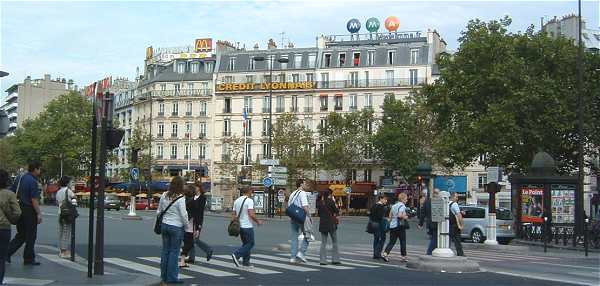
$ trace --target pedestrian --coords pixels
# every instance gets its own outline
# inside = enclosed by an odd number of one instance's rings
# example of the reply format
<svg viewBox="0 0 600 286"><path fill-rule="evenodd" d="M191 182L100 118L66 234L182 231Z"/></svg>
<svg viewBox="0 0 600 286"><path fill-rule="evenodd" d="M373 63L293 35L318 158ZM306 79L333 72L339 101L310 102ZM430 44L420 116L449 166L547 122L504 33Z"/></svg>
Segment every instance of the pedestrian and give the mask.
<svg viewBox="0 0 600 286"><path fill-rule="evenodd" d="M17 177L11 188L12 191L16 193L22 213L17 226L17 233L10 243L8 251L7 260L10 264L10 258L24 243L23 259L24 265L40 265L40 262L36 261L34 250L37 232L37 227L42 221L42 214L39 206L40 202L41 189L41 185L38 181L41 171L41 165L39 161L33 161L28 164L28 172Z"/></svg>
<svg viewBox="0 0 600 286"><path fill-rule="evenodd" d="M391 251L395 245L396 242L399 238L401 249L401 262L407 262L406 239L406 231L409 227L408 220L408 215L406 211L406 203L409 199L405 193L399 193L397 202L391 207L390 216L390 239L388 243L382 256L382 259L387 262L389 261L389 257Z"/></svg>
<svg viewBox="0 0 600 286"><path fill-rule="evenodd" d="M68 219L66 215L61 213L63 210L63 205L67 199L71 203L71 200L75 198L74 192L69 188L69 185L71 178L67 176L63 176L59 181L60 188L56 194L56 200L58 205L59 219L59 257L64 258L69 258L71 255L70 251L71 247L70 247L72 224L75 222L69 219Z"/></svg>
<svg viewBox="0 0 600 286"><path fill-rule="evenodd" d="M386 237L386 222L384 222L385 218L387 199L385 195L379 195L377 203L372 206L370 210L369 219L373 227L373 234L374 238L373 245L373 259L383 259L382 255L383 247L385 243Z"/></svg>
<svg viewBox="0 0 600 286"><path fill-rule="evenodd" d="M456 252L457 256L465 256L462 248L461 239L461 230L464 228L463 217L457 202L458 200L458 196L457 192L452 192L450 196L449 211L450 228L450 232L451 242L455 244Z"/></svg>
<svg viewBox="0 0 600 286"><path fill-rule="evenodd" d="M167 192L163 193L160 199L157 213L165 212L161 224L162 247L161 256L161 276L162 284L181 284L184 282L178 279L179 268L178 261L180 249L184 233L184 229L188 227L189 222L185 202L183 198L184 188L184 181L180 176L176 176L171 181Z"/></svg>
<svg viewBox="0 0 600 286"><path fill-rule="evenodd" d="M5 272L5 264L7 257L8 248L11 235L11 224L17 224L21 215L21 209L19 206L16 195L8 189L9 174L4 170L0 168L0 284L3 284L3 280Z"/></svg>
<svg viewBox="0 0 600 286"><path fill-rule="evenodd" d="M193 226L193 242L187 246L186 252L188 257L185 261L185 263L195 263L195 245L205 252L207 261L211 260L213 253L213 249L206 243L201 240L200 237L203 225L204 213L207 200L206 197L205 192L200 182L194 182L196 183L192 186L193 192L191 196L186 198L186 204L188 215L192 220L191 222ZM183 248L186 248L185 244Z"/></svg>
<svg viewBox="0 0 600 286"><path fill-rule="evenodd" d="M291 219L290 221L291 231L291 244L290 263L296 263L296 258L305 263L307 262L306 255L310 237L306 235L301 236L302 243L298 251L298 244L300 233L305 233L304 225ZM291 193L288 202L288 206L295 205L303 209L305 213L305 222L309 220L308 224L312 224L312 220L310 214L307 194L304 190L308 190L308 183L303 179L298 179L296 182L296 186L297 190Z"/></svg>
<svg viewBox="0 0 600 286"><path fill-rule="evenodd" d="M261 225L263 222L257 219L254 211L254 203L252 198L253 194L253 190L250 188L242 188L242 195L234 201L233 210L233 219L239 219L240 225L240 237L242 242L242 246L234 251L231 255L234 263L238 268L240 266L239 259L243 258L242 265L250 268L251 251L255 244L254 231L252 221L254 221L257 225Z"/></svg>
<svg viewBox="0 0 600 286"><path fill-rule="evenodd" d="M322 239L320 251L320 265L326 265L327 255L326 247L328 236L331 237L332 245L332 265L341 265L339 254L337 235L336 233L339 222L338 215L339 215L339 211L333 198L330 194L330 190L326 190L320 194L316 204L318 211L320 220L319 223L319 230Z"/></svg>
<svg viewBox="0 0 600 286"><path fill-rule="evenodd" d="M188 223L184 231L183 240L183 244L180 255L178 267L183 268L188 267L187 263L185 262L185 258L192 247L193 246L194 234L193 218L192 218L189 207L189 202L195 194L195 189L193 185L186 185L184 188L184 192L186 207Z"/></svg>
<svg viewBox="0 0 600 286"><path fill-rule="evenodd" d="M427 233L430 237L428 247L426 253L428 255L432 255L433 250L437 247L437 240L438 236L437 233L438 223L432 221L431 206L431 199L425 195L425 200L422 207L423 209L422 214L419 218L418 228L422 229L425 225ZM432 198L436 198L439 196L440 190L436 187L431 194Z"/></svg>

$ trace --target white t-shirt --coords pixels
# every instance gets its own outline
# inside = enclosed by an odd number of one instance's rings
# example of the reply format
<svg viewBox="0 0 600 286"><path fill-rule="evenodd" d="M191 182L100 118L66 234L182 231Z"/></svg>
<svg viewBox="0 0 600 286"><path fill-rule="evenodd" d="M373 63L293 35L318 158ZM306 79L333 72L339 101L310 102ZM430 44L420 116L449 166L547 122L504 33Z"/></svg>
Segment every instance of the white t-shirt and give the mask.
<svg viewBox="0 0 600 286"><path fill-rule="evenodd" d="M254 203L252 199L247 197L248 196L241 196L235 200L233 206L237 216L239 217L240 225L241 228L253 228L253 225L248 213L248 210L253 210L254 206ZM244 203L243 208L242 205L243 201ZM244 201L245 198L245 203Z"/></svg>
<svg viewBox="0 0 600 286"><path fill-rule="evenodd" d="M64 202L65 198L66 191L68 190L69 200L70 200L76 197L75 196L74 192L67 187L62 187L57 191L56 196L56 201L58 205L59 208L58 209L59 215L60 213L60 208Z"/></svg>
<svg viewBox="0 0 600 286"><path fill-rule="evenodd" d="M406 208L405 204L399 201L392 206L391 211L391 215L392 219L390 223L390 229L396 228L398 225L398 220L399 222L398 216L406 212Z"/></svg>
<svg viewBox="0 0 600 286"><path fill-rule="evenodd" d="M300 189L299 189L291 193L289 199L288 203L288 207L294 204L299 207L307 207L309 206L307 194L306 192Z"/></svg>
<svg viewBox="0 0 600 286"><path fill-rule="evenodd" d="M458 203L454 202L451 202L450 205L450 209L456 217L460 212L460 209Z"/></svg>

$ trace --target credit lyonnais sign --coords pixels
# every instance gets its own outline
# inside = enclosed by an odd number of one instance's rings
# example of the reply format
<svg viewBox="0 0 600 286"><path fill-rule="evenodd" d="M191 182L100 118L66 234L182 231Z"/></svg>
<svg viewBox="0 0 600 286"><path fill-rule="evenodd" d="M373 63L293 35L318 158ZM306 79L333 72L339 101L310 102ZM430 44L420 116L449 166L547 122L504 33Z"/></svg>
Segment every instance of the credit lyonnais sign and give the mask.
<svg viewBox="0 0 600 286"><path fill-rule="evenodd" d="M269 90L270 87L273 90L301 89L315 89L315 82L306 81L304 82L284 82L262 83L225 83L217 85L217 91L236 91L259 90Z"/></svg>

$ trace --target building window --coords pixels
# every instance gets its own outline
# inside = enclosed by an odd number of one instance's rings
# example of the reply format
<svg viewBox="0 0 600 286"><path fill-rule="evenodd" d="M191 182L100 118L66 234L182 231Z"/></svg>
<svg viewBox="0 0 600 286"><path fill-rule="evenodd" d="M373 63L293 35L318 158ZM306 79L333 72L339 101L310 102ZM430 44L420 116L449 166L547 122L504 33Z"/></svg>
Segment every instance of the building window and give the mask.
<svg viewBox="0 0 600 286"><path fill-rule="evenodd" d="M357 110L357 106L358 96L355 94L350 94L350 105L349 107L350 111L355 111Z"/></svg>
<svg viewBox="0 0 600 286"><path fill-rule="evenodd" d="M288 65L288 62L281 62L280 64L280 68L283 69L287 69ZM281 54L280 59L286 59L287 61L288 57L287 55L282 55Z"/></svg>
<svg viewBox="0 0 600 286"><path fill-rule="evenodd" d="M253 83L254 81L254 76L252 75L246 75L246 82L249 83Z"/></svg>
<svg viewBox="0 0 600 286"><path fill-rule="evenodd" d="M300 81L299 74L292 74L292 82L296 82L295 83Z"/></svg>
<svg viewBox="0 0 600 286"><path fill-rule="evenodd" d="M351 180L355 182L357 181L357 171L356 169L352 169L351 172Z"/></svg>
<svg viewBox="0 0 600 286"><path fill-rule="evenodd" d="M162 159L164 155L163 145L157 145L157 159Z"/></svg>
<svg viewBox="0 0 600 286"><path fill-rule="evenodd" d="M327 126L327 119L325 118L321 118L319 124L319 130L324 130Z"/></svg>
<svg viewBox="0 0 600 286"><path fill-rule="evenodd" d="M235 66L236 58L234 57L230 57L232 58L229 58L228 70L231 71L235 70Z"/></svg>
<svg viewBox="0 0 600 286"><path fill-rule="evenodd" d="M276 112L284 112L285 97L283 96L277 96L276 100L277 98Z"/></svg>
<svg viewBox="0 0 600 286"><path fill-rule="evenodd" d="M166 89L166 84L160 84L160 87L162 91L165 91Z"/></svg>
<svg viewBox="0 0 600 286"><path fill-rule="evenodd" d="M172 144L171 147L171 154L170 159L177 159L177 146L176 144Z"/></svg>
<svg viewBox="0 0 600 286"><path fill-rule="evenodd" d="M206 159L206 145L204 144L200 144L199 147L199 159Z"/></svg>
<svg viewBox="0 0 600 286"><path fill-rule="evenodd" d="M186 105L186 116L190 116L192 115L193 103L191 102L187 102Z"/></svg>
<svg viewBox="0 0 600 286"><path fill-rule="evenodd" d="M312 132L312 119L311 117L307 117L305 118L304 119L304 127L308 130Z"/></svg>
<svg viewBox="0 0 600 286"><path fill-rule="evenodd" d="M265 113L269 113L271 108L270 99L270 97L269 96L265 96L263 97L262 112Z"/></svg>
<svg viewBox="0 0 600 286"><path fill-rule="evenodd" d="M175 93L176 95L180 95L179 94L181 87L179 83L175 84L174 83Z"/></svg>
<svg viewBox="0 0 600 286"><path fill-rule="evenodd" d="M369 71L365 71L364 74L364 87L369 87Z"/></svg>
<svg viewBox="0 0 600 286"><path fill-rule="evenodd" d="M223 124L224 127L223 132L223 136L231 136L231 123L230 119L224 119Z"/></svg>
<svg viewBox="0 0 600 286"><path fill-rule="evenodd" d="M171 136L172 138L176 138L178 133L178 124L175 122L173 122L172 125L172 131Z"/></svg>
<svg viewBox="0 0 600 286"><path fill-rule="evenodd" d="M263 78L263 82L267 83L271 83L271 75L264 75Z"/></svg>
<svg viewBox="0 0 600 286"><path fill-rule="evenodd" d="M416 69L410 69L409 72L410 73L409 80L410 85L417 85L418 83L418 70Z"/></svg>
<svg viewBox="0 0 600 286"><path fill-rule="evenodd" d="M384 101L395 101L395 94L393 93L385 93L384 96Z"/></svg>
<svg viewBox="0 0 600 286"><path fill-rule="evenodd" d="M311 82L315 81L314 80L314 74L312 73L306 73L306 81Z"/></svg>
<svg viewBox="0 0 600 286"><path fill-rule="evenodd" d="M301 66L302 60L302 54L296 54L294 58L294 68L296 68L297 69L303 67Z"/></svg>
<svg viewBox="0 0 600 286"><path fill-rule="evenodd" d="M279 78L279 82L286 82L286 74L284 73L280 73Z"/></svg>
<svg viewBox="0 0 600 286"><path fill-rule="evenodd" d="M231 102L231 98L225 98L224 101L224 106L223 113L231 113L232 111Z"/></svg>
<svg viewBox="0 0 600 286"><path fill-rule="evenodd" d="M387 60L388 65L394 65L396 61L395 60L396 56L396 52L395 50L391 50L389 51L388 52L388 62Z"/></svg>
<svg viewBox="0 0 600 286"><path fill-rule="evenodd" d="M221 147L222 162L223 161L229 161L230 159L230 150L231 152L229 145L226 143L224 143Z"/></svg>
<svg viewBox="0 0 600 286"><path fill-rule="evenodd" d="M298 112L298 96L294 95L291 99L292 99L291 112Z"/></svg>
<svg viewBox="0 0 600 286"><path fill-rule="evenodd" d="M394 86L394 70L386 70L386 86Z"/></svg>
<svg viewBox="0 0 600 286"><path fill-rule="evenodd" d="M199 63L197 62L195 62L190 64L192 74L193 73L198 73L199 71Z"/></svg>
<svg viewBox="0 0 600 286"><path fill-rule="evenodd" d="M369 182L373 181L372 180L372 170L370 169L365 169L364 172L364 177L363 175L364 181Z"/></svg>
<svg viewBox="0 0 600 286"><path fill-rule="evenodd" d="M191 137L192 129L192 123L190 122L186 122L186 138L190 138Z"/></svg>
<svg viewBox="0 0 600 286"><path fill-rule="evenodd" d="M178 114L178 104L177 102L173 102L172 105L172 116L177 116Z"/></svg>
<svg viewBox="0 0 600 286"><path fill-rule="evenodd" d="M200 138L202 138L206 137L207 131L207 123L205 122L200 122L200 127L199 125L200 129L199 134Z"/></svg>
<svg viewBox="0 0 600 286"><path fill-rule="evenodd" d="M335 95L334 100L335 105L334 106L334 110L339 111L343 109L343 98L341 94L337 95Z"/></svg>
<svg viewBox="0 0 600 286"><path fill-rule="evenodd" d="M485 185L486 183L487 185L487 174L478 174L478 188L483 189L484 189Z"/></svg>
<svg viewBox="0 0 600 286"><path fill-rule="evenodd" d="M190 157L190 145L186 143L184 146L184 159L189 159Z"/></svg>
<svg viewBox="0 0 600 286"><path fill-rule="evenodd" d="M358 87L359 85L359 79L358 72L350 72L350 87Z"/></svg>
<svg viewBox="0 0 600 286"><path fill-rule="evenodd" d="M248 67L249 70L255 70L255 62L254 57L250 57L249 60L250 58L249 62Z"/></svg>
<svg viewBox="0 0 600 286"><path fill-rule="evenodd" d="M311 68L315 68L316 66L316 54L312 53L308 55L308 67Z"/></svg>
<svg viewBox="0 0 600 286"><path fill-rule="evenodd" d="M320 152L321 155L324 155L325 153L325 144L323 143L319 143L318 148Z"/></svg>
<svg viewBox="0 0 600 286"><path fill-rule="evenodd" d="M205 102L201 102L200 112L200 116L206 116L207 114L207 103Z"/></svg>
<svg viewBox="0 0 600 286"><path fill-rule="evenodd" d="M186 64L185 62L181 62L177 64L177 73L182 74L185 72Z"/></svg>
<svg viewBox="0 0 600 286"><path fill-rule="evenodd" d="M306 95L304 98L304 112L307 113L312 113L313 111L313 96L311 95Z"/></svg>
<svg viewBox="0 0 600 286"><path fill-rule="evenodd" d="M410 64L417 64L419 54L419 50L417 49L411 49L410 52Z"/></svg>
<svg viewBox="0 0 600 286"><path fill-rule="evenodd" d="M233 76L224 76L223 80L225 84L226 83L233 83L234 79Z"/></svg>
<svg viewBox="0 0 600 286"><path fill-rule="evenodd" d="M252 97L250 96L245 96L244 99L244 111L248 114L252 113Z"/></svg>
<svg viewBox="0 0 600 286"><path fill-rule="evenodd" d="M159 103L159 110L158 114L159 116L163 116L164 114L165 107L164 103L160 102L162 103Z"/></svg>
<svg viewBox="0 0 600 286"><path fill-rule="evenodd" d="M368 51L368 59L367 57L368 62L368 66L374 66L375 64L375 51Z"/></svg>
<svg viewBox="0 0 600 286"><path fill-rule="evenodd" d="M329 74L327 73L321 73L321 87L324 88L329 88Z"/></svg>
<svg viewBox="0 0 600 286"><path fill-rule="evenodd" d="M246 160L244 160L243 164L245 165L249 164L252 159L252 151L251 153L252 148L251 147L251 143L246 143L245 150L245 156Z"/></svg>
<svg viewBox="0 0 600 286"><path fill-rule="evenodd" d="M354 67L358 67L360 64L360 52L354 52L353 55L353 65Z"/></svg>
<svg viewBox="0 0 600 286"><path fill-rule="evenodd" d="M326 95L321 95L320 98L320 110L323 111L327 111L328 109L328 96Z"/></svg>
<svg viewBox="0 0 600 286"><path fill-rule="evenodd" d="M339 67L343 67L345 65L346 55L345 53L339 53L338 56L338 65Z"/></svg>
<svg viewBox="0 0 600 286"><path fill-rule="evenodd" d="M267 63L266 67L272 69L273 69L275 60L274 61L275 57L274 55L269 55L266 60L267 62L265 63Z"/></svg>
<svg viewBox="0 0 600 286"><path fill-rule="evenodd" d="M326 68L331 66L331 54L324 54L323 61L323 62L322 66Z"/></svg>
<svg viewBox="0 0 600 286"><path fill-rule="evenodd" d="M367 108L372 108L373 104L373 99L372 94L365 94L364 97L364 107Z"/></svg>
<svg viewBox="0 0 600 286"><path fill-rule="evenodd" d="M270 154L269 150L270 152L269 144L267 143L263 143L262 145L262 149L263 153L262 154L262 158L260 159L264 159L269 158L269 152Z"/></svg>
<svg viewBox="0 0 600 286"><path fill-rule="evenodd" d="M243 127L246 136L252 136L252 121L249 117L248 120L243 121Z"/></svg>
<svg viewBox="0 0 600 286"><path fill-rule="evenodd" d="M212 73L214 70L214 63L212 62L205 62L205 66L204 64L205 69L205 73Z"/></svg>
<svg viewBox="0 0 600 286"><path fill-rule="evenodd" d="M162 138L164 135L164 123L160 122L158 124L158 132L157 136L160 138Z"/></svg>

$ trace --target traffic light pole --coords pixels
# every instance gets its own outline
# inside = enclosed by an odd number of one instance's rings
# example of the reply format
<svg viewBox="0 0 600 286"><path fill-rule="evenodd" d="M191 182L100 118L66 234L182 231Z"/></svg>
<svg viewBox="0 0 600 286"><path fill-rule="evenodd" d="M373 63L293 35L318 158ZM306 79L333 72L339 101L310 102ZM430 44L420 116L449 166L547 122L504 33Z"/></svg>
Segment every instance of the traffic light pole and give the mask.
<svg viewBox="0 0 600 286"><path fill-rule="evenodd" d="M109 92L105 92L104 96L102 121L101 130L100 157L99 160L99 179L100 177L97 203L98 201L98 208L96 232L96 242L95 249L96 247L94 262L94 273L97 275L104 275L104 265L103 261L104 255L104 191L106 187L106 172L107 150L107 141L108 139L107 132L112 126L111 110L112 106L112 96Z"/></svg>
<svg viewBox="0 0 600 286"><path fill-rule="evenodd" d="M97 114L96 101L95 97L93 102L92 123L91 153L90 180L90 189L89 212L88 239L88 253L87 257L88 263L88 270L87 274L88 278L91 278L93 274L93 267L94 247L93 249L94 241L94 211L95 189L96 177L97 137Z"/></svg>

